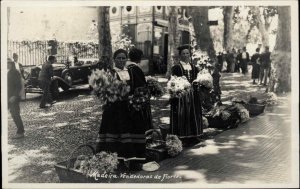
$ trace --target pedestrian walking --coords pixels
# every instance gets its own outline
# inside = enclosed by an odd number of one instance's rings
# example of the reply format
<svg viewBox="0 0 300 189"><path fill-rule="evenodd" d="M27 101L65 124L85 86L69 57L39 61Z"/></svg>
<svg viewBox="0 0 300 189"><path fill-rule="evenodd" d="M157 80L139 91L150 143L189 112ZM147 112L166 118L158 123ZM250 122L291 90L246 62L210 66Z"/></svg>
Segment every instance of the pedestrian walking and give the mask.
<svg viewBox="0 0 300 189"><path fill-rule="evenodd" d="M244 74L248 73L248 66L249 58L249 54L246 50L246 47L243 47L243 52L241 54L241 65L242 73Z"/></svg>
<svg viewBox="0 0 300 189"><path fill-rule="evenodd" d="M40 86L43 91L42 100L41 98L40 108L46 108L46 103L52 104L53 103L52 96L50 92L50 87L53 76L53 67L52 65L56 60L55 56L49 56L48 59L48 61L43 64L38 78Z"/></svg>
<svg viewBox="0 0 300 189"><path fill-rule="evenodd" d="M9 60L8 63L8 69L7 78L8 86L7 84L8 96L8 107L11 114L12 118L15 123L17 127L17 131L15 137L14 135L13 139L17 139L24 138L24 127L23 122L20 115L20 101L21 97L20 96L20 92L22 88L21 76L19 72L17 70L13 61Z"/></svg>
<svg viewBox="0 0 300 189"><path fill-rule="evenodd" d="M261 59L260 57L261 62L260 77L260 84L266 85L267 84L267 80L270 74L271 65L271 61L270 57L271 53L269 51L269 47L267 46L266 45L265 50L261 55Z"/></svg>
<svg viewBox="0 0 300 189"><path fill-rule="evenodd" d="M16 69L20 74L21 78L21 87L20 96L21 100L25 100L26 96L25 89L25 79L23 65L17 61L20 59L18 59L18 55L17 53L13 53L13 58Z"/></svg>
<svg viewBox="0 0 300 189"><path fill-rule="evenodd" d="M213 82L213 87L215 98L214 102L215 100L215 102L219 101L220 103L221 99L221 93L222 95L219 82L220 80L221 75L218 67L214 67L213 74L212 72Z"/></svg>
<svg viewBox="0 0 300 189"><path fill-rule="evenodd" d="M217 56L217 61L219 69L220 71L222 69L223 65L223 57L222 52L219 52Z"/></svg>
<svg viewBox="0 0 300 189"><path fill-rule="evenodd" d="M235 49L236 48L233 48L231 54L232 52L232 63L230 68L230 72L232 73L235 72L236 62L237 53Z"/></svg>
<svg viewBox="0 0 300 189"><path fill-rule="evenodd" d="M242 57L241 53L241 49L238 49L237 53L236 54L236 59L235 72L240 73L241 65L240 67L241 63L241 55Z"/></svg>
<svg viewBox="0 0 300 189"><path fill-rule="evenodd" d="M202 129L201 124L202 119L200 119L202 108L199 94L194 90L186 93L183 97L173 98L170 99L171 104L170 121L170 133L178 136L186 146L195 143L202 133ZM180 62L172 67L172 75L179 77L185 76L190 83L192 84L197 77L198 71L194 65L190 61L191 51L191 47L188 45L184 45L179 47L178 48L180 58Z"/></svg>
<svg viewBox="0 0 300 189"><path fill-rule="evenodd" d="M119 157L130 158L136 157L141 158L145 158L146 140L145 132L150 129L152 129L152 121L150 105L143 107L140 112L128 107L129 100L124 100L122 101L116 101L108 106L105 107L102 117L101 125L98 133L96 151L99 152L101 151L116 152ZM137 64L141 62L142 51L138 49L132 49L129 54L130 61L126 64L128 57L127 51L120 49L115 51L113 56L114 62L114 68L111 69L112 74L121 81L125 81L130 87L130 95L134 93L137 88L146 87L146 82L144 74Z"/></svg>
<svg viewBox="0 0 300 189"><path fill-rule="evenodd" d="M256 79L259 80L260 70L260 53L259 55L260 49L258 48L256 48L256 53L252 55L251 59L252 65L252 74L253 84L256 84L256 80L255 82Z"/></svg>

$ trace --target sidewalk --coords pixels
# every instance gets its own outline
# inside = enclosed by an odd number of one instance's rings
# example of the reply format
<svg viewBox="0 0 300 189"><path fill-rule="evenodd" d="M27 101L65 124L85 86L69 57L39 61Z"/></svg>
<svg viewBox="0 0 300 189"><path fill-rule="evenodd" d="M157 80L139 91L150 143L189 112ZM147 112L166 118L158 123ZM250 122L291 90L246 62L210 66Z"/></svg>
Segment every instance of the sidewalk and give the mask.
<svg viewBox="0 0 300 189"><path fill-rule="evenodd" d="M161 162L159 171L151 173L141 172L137 174L147 175L156 174L161 175L176 176L176 178L166 178L160 181L153 179L134 180L134 182L150 182L173 183L193 183L197 182L203 184L207 183L214 184L219 184L228 183L233 184L256 183L267 184L286 183L290 181L291 177L291 123L290 96L279 98L280 105L273 108L267 108L264 113L239 126L238 128L225 131L188 149L184 149L180 155L174 158L167 159ZM244 95L244 93L254 93L258 90L264 92L264 88L257 85L252 85L249 75L245 76L238 74L227 74L222 74L221 86L223 93L222 99L225 101L231 99L233 96ZM133 182L129 180L121 182Z"/></svg>

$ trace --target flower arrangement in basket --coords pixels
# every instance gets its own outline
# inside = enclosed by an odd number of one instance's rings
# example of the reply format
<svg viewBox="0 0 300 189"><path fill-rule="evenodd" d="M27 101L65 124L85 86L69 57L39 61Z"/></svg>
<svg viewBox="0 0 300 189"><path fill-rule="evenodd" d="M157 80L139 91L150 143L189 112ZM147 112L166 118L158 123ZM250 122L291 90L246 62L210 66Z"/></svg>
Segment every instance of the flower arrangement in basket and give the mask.
<svg viewBox="0 0 300 189"><path fill-rule="evenodd" d="M221 104L217 105L211 110L206 114L209 124L210 127L215 127L230 128L237 127L239 123L241 123L245 122L250 118L249 113L249 112L242 104L234 102L232 105L223 105Z"/></svg>
<svg viewBox="0 0 300 189"><path fill-rule="evenodd" d="M210 73L205 69L204 69L198 73L197 78L192 82L199 83L199 85L204 87L208 89L212 89L213 85L213 79Z"/></svg>
<svg viewBox="0 0 300 189"><path fill-rule="evenodd" d="M266 102L267 105L276 105L278 102L278 98L276 94L272 92L268 92L267 94L267 98L265 102Z"/></svg>
<svg viewBox="0 0 300 189"><path fill-rule="evenodd" d="M175 76L171 76L171 78L168 82L167 85L167 89L170 94L171 98L179 98L181 97L191 90L191 85L185 76L179 77Z"/></svg>
<svg viewBox="0 0 300 189"><path fill-rule="evenodd" d="M167 135L166 140L166 147L168 154L172 157L176 156L177 155L181 152L183 148L182 147L182 143L180 139L175 135Z"/></svg>
<svg viewBox="0 0 300 189"><path fill-rule="evenodd" d="M92 177L95 175L101 174L104 173L109 173L114 172L117 168L119 162L117 153L110 153L102 151L94 155L87 161L86 165L83 169L83 174L87 176L88 177Z"/></svg>
<svg viewBox="0 0 300 189"><path fill-rule="evenodd" d="M239 103L235 103L234 105L236 108L240 119L242 123L248 121L250 117L249 112L243 105Z"/></svg>
<svg viewBox="0 0 300 189"><path fill-rule="evenodd" d="M147 84L148 88L151 96L155 98L159 98L159 97L163 96L164 92L165 92L163 87L161 85L156 78L149 76L147 78L146 76Z"/></svg>
<svg viewBox="0 0 300 189"><path fill-rule="evenodd" d="M129 91L130 91L130 86L124 81L120 81L109 72L106 72L102 70L94 70L89 78L89 83L93 88L93 92L100 100L104 102L104 105L108 105L117 101L121 101L127 99Z"/></svg>
<svg viewBox="0 0 300 189"><path fill-rule="evenodd" d="M129 105L131 109L132 107L135 111L139 111L141 110L145 107L150 103L150 95L149 91L147 87L138 87L140 88L136 88L133 95L131 95L127 98L129 98Z"/></svg>

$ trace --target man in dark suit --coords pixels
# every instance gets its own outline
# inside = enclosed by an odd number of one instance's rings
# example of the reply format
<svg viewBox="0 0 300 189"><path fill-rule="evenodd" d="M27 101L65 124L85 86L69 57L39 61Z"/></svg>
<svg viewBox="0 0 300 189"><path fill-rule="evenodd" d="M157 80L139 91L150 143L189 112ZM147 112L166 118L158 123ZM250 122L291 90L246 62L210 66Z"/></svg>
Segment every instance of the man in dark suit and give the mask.
<svg viewBox="0 0 300 189"><path fill-rule="evenodd" d="M243 47L243 52L241 54L241 65L242 73L244 74L248 73L248 62L250 61L249 54L246 50L246 47Z"/></svg>
<svg viewBox="0 0 300 189"><path fill-rule="evenodd" d="M24 138L24 128L22 120L20 114L20 105L19 107L20 101L20 92L22 87L21 78L19 71L17 70L13 61L9 60L8 61L8 69L7 78L8 84L7 88L8 92L8 107L12 117L17 127L17 132L13 139L17 139Z"/></svg>
<svg viewBox="0 0 300 189"><path fill-rule="evenodd" d="M51 104L53 103L50 91L50 87L53 76L53 67L52 65L56 60L55 56L49 56L48 61L43 64L42 67L42 68L39 74L39 78L38 78L40 86L43 91L43 94L40 105L40 108L46 108L46 104L47 102Z"/></svg>

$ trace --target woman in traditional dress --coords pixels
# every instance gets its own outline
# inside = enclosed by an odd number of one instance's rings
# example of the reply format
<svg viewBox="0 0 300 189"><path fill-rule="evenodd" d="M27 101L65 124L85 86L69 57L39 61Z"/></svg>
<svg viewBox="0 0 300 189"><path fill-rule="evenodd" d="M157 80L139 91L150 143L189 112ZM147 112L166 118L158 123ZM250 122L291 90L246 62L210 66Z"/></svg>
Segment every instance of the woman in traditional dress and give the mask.
<svg viewBox="0 0 300 189"><path fill-rule="evenodd" d="M141 158L145 158L145 147L146 145L145 132L152 128L150 105L138 112L134 112L129 106L128 100L117 101L105 108L102 116L102 120L98 136L96 152L102 151L117 152L119 157L130 158L134 157ZM134 49L128 54L131 60L127 66L125 66L128 56L126 50L120 49L114 53L113 59L114 57L115 66L112 72L119 80L126 81L130 87L130 94L133 94L137 87L146 87L146 82L145 77L141 69L137 65L141 58L142 52L139 50Z"/></svg>
<svg viewBox="0 0 300 189"><path fill-rule="evenodd" d="M256 50L256 53L252 55L251 59L252 65L252 74L253 84L256 84L256 80L255 82L256 79L259 80L260 68L260 56L259 52L260 50L258 47Z"/></svg>
<svg viewBox="0 0 300 189"><path fill-rule="evenodd" d="M178 136L184 143L189 144L187 143L198 141L194 139L197 139L202 134L202 130L201 107L201 102L199 98L198 99L199 95L197 90L192 91L188 93L182 97L178 98L170 98L171 105L170 126L170 133ZM194 65L190 63L191 59L190 57L191 53L191 47L188 45L183 45L178 48L180 57L180 62L172 67L172 75L182 77L180 76L185 76L192 85L197 76L198 71ZM193 98L195 94L196 98Z"/></svg>

